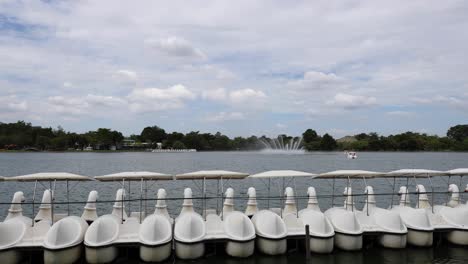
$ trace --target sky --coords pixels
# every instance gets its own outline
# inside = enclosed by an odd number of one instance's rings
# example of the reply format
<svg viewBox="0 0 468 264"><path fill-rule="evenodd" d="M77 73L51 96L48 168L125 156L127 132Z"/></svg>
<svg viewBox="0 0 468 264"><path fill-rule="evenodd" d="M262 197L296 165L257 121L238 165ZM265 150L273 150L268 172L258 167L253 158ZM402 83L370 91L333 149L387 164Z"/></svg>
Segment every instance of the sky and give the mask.
<svg viewBox="0 0 468 264"><path fill-rule="evenodd" d="M468 1L451 0L337 1L249 1L119 1L111 0L89 1L40 1L0 0L0 122L23 120L40 126L62 127L67 131L84 132L102 127L116 129L127 135L140 133L144 126L158 125L167 131L224 133L230 136L266 135L273 136L284 133L297 136L309 128L338 137L365 132L375 132L386 135L408 131L444 135L450 126L468 123Z"/></svg>

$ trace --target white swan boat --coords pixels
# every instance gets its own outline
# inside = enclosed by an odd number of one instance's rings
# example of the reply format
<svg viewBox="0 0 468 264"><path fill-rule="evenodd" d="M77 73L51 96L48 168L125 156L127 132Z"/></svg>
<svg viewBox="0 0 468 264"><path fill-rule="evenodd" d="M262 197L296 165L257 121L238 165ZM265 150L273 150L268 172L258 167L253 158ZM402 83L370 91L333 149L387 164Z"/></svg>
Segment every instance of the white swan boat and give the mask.
<svg viewBox="0 0 468 264"><path fill-rule="evenodd" d="M459 191L458 186L450 183L448 191L452 193L451 198L447 205L451 205L452 206L436 205L431 207L424 185L418 184L416 188L419 197L419 201L417 204L418 208L426 209L428 215L435 230L439 230L446 231L446 237L448 241L454 244L465 246L468 245L468 208L464 207L458 207L459 199Z"/></svg>
<svg viewBox="0 0 468 264"><path fill-rule="evenodd" d="M408 191L406 186L402 186L398 193L400 196L400 202L398 206L393 206L390 210L394 211L399 213L401 218L403 222L407 228L408 232L407 239L407 243L414 246L425 247L431 246L433 242L433 234L434 228L427 213L425 209L416 209L411 207L409 197Z"/></svg>
<svg viewBox="0 0 468 264"><path fill-rule="evenodd" d="M360 222L357 217L353 199L352 195L352 191L351 187L345 187L344 193L347 197L345 200L345 207L333 207L327 210L325 214L332 224L335 232L335 247L345 250L361 250L363 243L363 235L364 231Z"/></svg>
<svg viewBox="0 0 468 264"><path fill-rule="evenodd" d="M257 231L257 244L259 249L264 253L271 255L283 254L287 249L287 238L292 239L305 236L305 225L299 216L293 189L290 187L284 189L286 180L288 181L287 184L292 181L295 186L295 177L313 177L315 174L299 171L289 170L274 170L258 173L248 177L251 178L263 180L268 179L268 196L270 195L271 179L282 179L282 187L280 188L280 192L286 191L284 194L286 197L283 210L274 208L269 208L270 213L264 212L264 210L258 212L253 215L252 220ZM255 191L249 189L249 196L248 207L253 205L257 206L255 201L250 205L252 199L251 194L255 195ZM286 227L286 239L283 238L283 227ZM267 217L273 218L267 223L272 226L267 226L266 219ZM273 215L279 211L279 217ZM249 211L254 211L248 208L247 208ZM270 205L268 201L268 207Z"/></svg>
<svg viewBox="0 0 468 264"><path fill-rule="evenodd" d="M245 215L252 218L251 219L254 225L256 236L256 245L260 252L269 255L277 255L285 253L287 249L287 240L286 240L288 232L287 228L282 218L277 214L269 210L263 210L259 211L257 207L256 196L256 192L254 187L249 187L248 192L249 200L248 198L247 207L245 211Z"/></svg>
<svg viewBox="0 0 468 264"><path fill-rule="evenodd" d="M27 219L29 223L26 228L22 238L15 246L21 248L45 249L44 258L44 263L70 263L76 261L79 257L79 252L73 251L76 254L64 254L64 250L69 252L70 247L79 245L84 240L79 235L80 233L85 231L87 226L85 221L83 228L78 231L78 236L76 236L76 230L70 230L73 224L69 224L75 221L82 222L81 218L77 217L72 220L68 217L65 217L69 219L60 223L60 219L70 214L69 206L67 214L54 214L54 191L52 188L52 182L54 190L57 181L65 181L67 187L66 191L67 201L69 196L68 182L73 181L88 181L93 179L86 176L61 172L48 172L44 173L38 173L12 177L8 177L8 181L35 182L34 193L36 193L37 182L49 182L50 189L45 190L40 208L38 213L35 217L35 221L22 217L23 221ZM20 218L13 217L10 221L16 221ZM65 228L62 226L68 226Z"/></svg>
<svg viewBox="0 0 468 264"><path fill-rule="evenodd" d="M363 245L363 238L364 230L362 225L358 218L357 214L359 213L355 208L351 185L351 179L361 179L372 178L376 176L380 176L382 173L370 171L358 170L338 170L320 174L314 178L321 179L333 179L332 196L332 208L328 209L325 214L332 224L335 232L335 237L334 242L336 247L345 250L360 250ZM346 197L343 207L334 207L334 201L335 179L347 179L347 186L343 193Z"/></svg>
<svg viewBox="0 0 468 264"><path fill-rule="evenodd" d="M173 176L156 172L139 171L135 172L124 172L98 176L94 176L95 179L101 181L112 181L121 182L122 188L117 190L114 206L111 214L101 216L94 221L89 227L85 235L85 246L86 260L90 263L107 263L111 262L117 257L118 253L117 246L124 247L127 245L136 245L141 243L140 229L146 210L143 209L143 185L152 180L172 180ZM141 183L140 190L140 200L139 211L131 213L129 218L125 209L124 198L126 193L124 188L127 181L130 192L130 184L133 180ZM144 228L150 229L150 225L148 221ZM149 242L146 236L143 241ZM146 257L151 258L151 256L144 254ZM145 189L145 198L146 196L146 187Z"/></svg>
<svg viewBox="0 0 468 264"><path fill-rule="evenodd" d="M125 189L118 189L117 191L112 213L98 217L89 227L86 232L84 239L86 259L87 263L107 263L111 262L116 258L118 253L116 245L120 243L134 243L138 242L138 238L137 238L139 223L137 219L133 218L129 219L125 211L125 204L122 202L125 196Z"/></svg>
<svg viewBox="0 0 468 264"><path fill-rule="evenodd" d="M365 190L366 196L366 201L363 210L357 212L357 216L364 230L364 233L376 233L378 236L377 240L380 245L387 248L405 248L407 241L407 229L398 213L377 207L373 189L372 186L366 186Z"/></svg>
<svg viewBox="0 0 468 264"><path fill-rule="evenodd" d="M44 240L43 246L45 250L44 253L44 263L75 263L80 258L82 250L81 246L83 242L85 234L89 226L88 223L93 217L89 218L87 216L93 216L89 213L92 208L91 204L95 205L97 197L97 192L93 190L89 194L87 203L84 209L83 215L88 218L85 218L76 216L68 216L59 220L55 223L53 225L47 233ZM96 213L95 209L93 213Z"/></svg>
<svg viewBox="0 0 468 264"><path fill-rule="evenodd" d="M167 195L165 189L159 189L157 195L158 200L153 214L147 216L141 224L139 229L140 257L144 262L160 262L165 260L170 257L172 250L172 229L173 219L169 216L165 199Z"/></svg>
<svg viewBox="0 0 468 264"><path fill-rule="evenodd" d="M16 263L20 262L22 256L20 250L24 248L40 248L42 244L45 235L50 227L50 222L45 220L33 224L33 220L29 217L23 216L21 203L25 201L23 192L17 192L13 195L12 204L9 209L5 221L0 223L0 263Z"/></svg>
<svg viewBox="0 0 468 264"><path fill-rule="evenodd" d="M228 188L226 192L226 200L224 201L223 208L219 215L216 209L206 209L206 203L204 198L202 202L202 209L205 228L206 232L203 239L205 242L216 241L226 241L226 253L231 256L236 257L247 257L253 254L255 234L253 225L249 218L239 212L234 211L234 202L233 198L234 192L232 188ZM231 180L244 179L248 174L237 172L218 170L209 170L205 171L199 171L175 175L177 180L202 180L202 197L206 197L206 180L217 180L220 188L216 190L216 195L224 193L224 185ZM183 258L191 258L188 255ZM176 244L176 255L177 253L177 242ZM196 258L197 256L192 256Z"/></svg>
<svg viewBox="0 0 468 264"><path fill-rule="evenodd" d="M216 214L208 214L206 217L206 232L205 241L216 240L220 240L227 241L225 246L227 254L234 257L249 257L254 253L255 243L255 229L250 219L244 214L234 210L234 200L233 202L234 190L231 188L227 188L225 195L225 199L222 212L223 220L221 216Z"/></svg>
<svg viewBox="0 0 468 264"><path fill-rule="evenodd" d="M202 257L205 251L205 246L204 241L206 233L206 229L205 222L201 215L195 212L193 208L192 197L192 191L189 187L184 190L184 200L181 211L175 222L174 233L175 249L176 257L183 259L194 259Z"/></svg>
<svg viewBox="0 0 468 264"><path fill-rule="evenodd" d="M299 211L299 217L296 217L297 205L295 204L293 188L287 187L285 191L286 199L285 207L283 213L283 218L288 228L288 234L295 233L301 237L305 237L305 228L307 224L309 227L309 233L310 237L309 250L315 253L329 253L333 251L334 245L334 237L335 233L333 227L330 222L321 211L316 196L316 192L314 187L309 187L307 192L309 197L307 208Z"/></svg>
<svg viewBox="0 0 468 264"><path fill-rule="evenodd" d="M400 204L397 206L392 206L391 210L398 212L408 230L407 243L414 246L425 247L433 246L433 238L434 226L431 221L427 210L420 208L411 208L410 203L408 190L406 186L402 186L399 191L400 199ZM449 173L435 170L417 169L402 169L386 173L385 177L398 177L407 179L407 186L410 178L416 179L417 178L429 178L435 176L445 176Z"/></svg>

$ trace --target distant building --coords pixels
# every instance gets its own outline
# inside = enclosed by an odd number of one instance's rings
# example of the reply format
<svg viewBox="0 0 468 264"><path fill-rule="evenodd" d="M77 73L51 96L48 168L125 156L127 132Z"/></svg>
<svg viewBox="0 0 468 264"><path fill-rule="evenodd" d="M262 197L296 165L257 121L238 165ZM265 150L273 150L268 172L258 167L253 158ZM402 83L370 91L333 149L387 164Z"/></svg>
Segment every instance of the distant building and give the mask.
<svg viewBox="0 0 468 264"><path fill-rule="evenodd" d="M131 139L124 139L122 142L122 146L127 147L135 146L136 142L135 140Z"/></svg>

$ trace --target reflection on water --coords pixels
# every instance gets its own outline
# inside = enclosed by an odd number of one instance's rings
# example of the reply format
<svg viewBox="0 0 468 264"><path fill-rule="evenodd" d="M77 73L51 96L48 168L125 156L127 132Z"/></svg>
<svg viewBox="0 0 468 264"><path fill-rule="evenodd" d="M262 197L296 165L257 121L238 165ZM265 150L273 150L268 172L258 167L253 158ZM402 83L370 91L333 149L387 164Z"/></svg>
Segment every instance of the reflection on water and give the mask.
<svg viewBox="0 0 468 264"><path fill-rule="evenodd" d="M269 256L257 254L245 259L240 259L229 257L219 250L216 255L207 256L194 261L185 261L171 258L164 263L189 264L187 263L206 264L214 264L218 263L235 264L291 264L300 263L323 264L390 264L421 263L468 263L468 248L456 247L444 244L434 248L410 248L398 250L388 249L373 247L360 251L352 252L348 252L336 250L331 254L320 255L318 254L312 254L308 262L305 257L305 253L301 250L291 252L285 255L275 256ZM116 263L141 263L138 259L138 252L135 248L124 252L120 252L120 256Z"/></svg>

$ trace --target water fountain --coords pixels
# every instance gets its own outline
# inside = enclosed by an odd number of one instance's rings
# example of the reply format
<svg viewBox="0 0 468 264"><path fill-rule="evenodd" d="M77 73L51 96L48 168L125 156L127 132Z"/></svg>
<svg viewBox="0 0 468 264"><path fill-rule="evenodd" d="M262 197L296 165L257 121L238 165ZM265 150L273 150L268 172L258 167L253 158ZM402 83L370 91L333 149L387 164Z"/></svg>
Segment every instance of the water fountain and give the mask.
<svg viewBox="0 0 468 264"><path fill-rule="evenodd" d="M283 136L278 136L277 138L269 139L264 138L260 138L259 141L266 147L260 152L268 154L304 154L305 151L302 145L302 137L297 138L293 138L289 140L285 140Z"/></svg>

